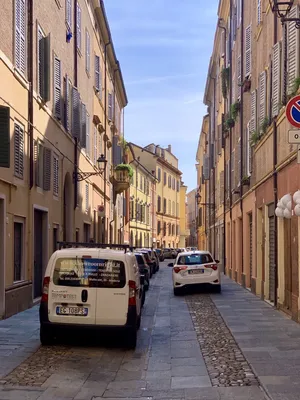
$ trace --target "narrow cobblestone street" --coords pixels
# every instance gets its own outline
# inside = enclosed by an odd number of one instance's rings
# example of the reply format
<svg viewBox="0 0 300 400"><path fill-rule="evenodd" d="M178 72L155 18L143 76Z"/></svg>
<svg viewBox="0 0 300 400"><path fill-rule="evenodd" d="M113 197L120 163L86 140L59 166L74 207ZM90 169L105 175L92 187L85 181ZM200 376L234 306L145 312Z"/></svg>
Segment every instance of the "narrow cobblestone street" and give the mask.
<svg viewBox="0 0 300 400"><path fill-rule="evenodd" d="M293 322L224 276L222 294L197 293L174 297L171 285L171 270L163 263L158 273L152 280L145 304L137 349L133 351L126 351L105 341L99 345L75 344L40 348L39 337L38 308L36 307L0 322L0 374L1 380L0 399L29 400L72 399L76 400L119 399L142 399L259 400L271 398L275 400L299 400L300 378L300 326Z"/></svg>

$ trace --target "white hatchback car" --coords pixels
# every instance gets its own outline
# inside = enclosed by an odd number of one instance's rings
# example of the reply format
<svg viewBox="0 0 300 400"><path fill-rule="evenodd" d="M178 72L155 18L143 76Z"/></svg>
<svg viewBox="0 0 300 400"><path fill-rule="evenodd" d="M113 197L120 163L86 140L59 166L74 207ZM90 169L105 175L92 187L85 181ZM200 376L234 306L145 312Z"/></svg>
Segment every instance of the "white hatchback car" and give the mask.
<svg viewBox="0 0 300 400"><path fill-rule="evenodd" d="M179 253L174 264L172 263L168 264L169 267L173 267L172 275L173 279L174 296L180 294L181 289L187 286L205 284L211 284L217 292L221 292L221 283L219 261L213 259L211 253L204 251L190 251L192 252Z"/></svg>
<svg viewBox="0 0 300 400"><path fill-rule="evenodd" d="M43 284L43 292L40 307L40 340L43 345L49 345L53 343L56 336L63 331L69 331L72 336L75 329L99 331L104 330L121 330L127 346L132 349L136 346L137 334L141 320L142 284L138 265L134 254L125 250L121 251L104 248L68 248L59 250L52 254L47 266Z"/></svg>

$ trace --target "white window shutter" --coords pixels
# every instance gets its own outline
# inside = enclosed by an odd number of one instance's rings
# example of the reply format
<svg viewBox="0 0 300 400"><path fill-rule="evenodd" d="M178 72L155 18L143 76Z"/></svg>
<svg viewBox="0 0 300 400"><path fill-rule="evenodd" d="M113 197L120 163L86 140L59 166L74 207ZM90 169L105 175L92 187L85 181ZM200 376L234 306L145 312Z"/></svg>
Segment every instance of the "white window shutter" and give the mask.
<svg viewBox="0 0 300 400"><path fill-rule="evenodd" d="M76 87L72 87L72 133L73 137L78 139L79 140L80 140L81 132L81 117L80 119L81 111L81 105L80 96L78 91Z"/></svg>
<svg viewBox="0 0 300 400"><path fill-rule="evenodd" d="M287 50L288 55L287 66L288 76L287 87L287 91L289 95L293 91L295 79L299 76L299 30L295 26L295 22L288 22L287 29L287 35L288 33L287 42L288 47ZM288 16L290 18L299 18L299 5L295 5L291 10Z"/></svg>
<svg viewBox="0 0 300 400"><path fill-rule="evenodd" d="M280 94L281 84L281 46L280 41L273 46L272 57L273 72L272 77L272 117L274 117L278 115L280 103L280 99L281 93Z"/></svg>
<svg viewBox="0 0 300 400"><path fill-rule="evenodd" d="M239 137L237 147L237 171L236 182L236 186L240 186L241 168L241 151L242 153L241 144L241 140Z"/></svg>
<svg viewBox="0 0 300 400"><path fill-rule="evenodd" d="M86 70L89 74L90 70L90 36L88 31L86 29Z"/></svg>
<svg viewBox="0 0 300 400"><path fill-rule="evenodd" d="M237 80L236 85L237 83L237 97L240 98L241 92L241 86L240 86L242 82L241 69L241 56L239 55L237 59Z"/></svg>
<svg viewBox="0 0 300 400"><path fill-rule="evenodd" d="M238 29L241 23L241 19L242 15L241 16L242 3L241 5L242 0L237 0L237 25Z"/></svg>
<svg viewBox="0 0 300 400"><path fill-rule="evenodd" d="M55 55L54 60L54 112L55 116L59 119L61 119L61 91L61 62Z"/></svg>
<svg viewBox="0 0 300 400"><path fill-rule="evenodd" d="M89 183L86 182L85 187L85 210L87 214L89 210Z"/></svg>
<svg viewBox="0 0 300 400"><path fill-rule="evenodd" d="M86 148L87 146L87 115L86 108L85 104L81 103L81 119L80 117L81 123L81 128L80 143L82 148Z"/></svg>
<svg viewBox="0 0 300 400"><path fill-rule="evenodd" d="M252 62L251 57L252 49L252 32L251 25L249 25L245 30L245 77L247 77L251 74Z"/></svg>
<svg viewBox="0 0 300 400"><path fill-rule="evenodd" d="M256 129L257 125L257 94L256 90L255 90L251 92L251 111L250 130L252 134Z"/></svg>
<svg viewBox="0 0 300 400"><path fill-rule="evenodd" d="M67 25L71 31L72 28L72 24L71 26L72 20L72 5L71 0L66 0L66 21Z"/></svg>
<svg viewBox="0 0 300 400"><path fill-rule="evenodd" d="M246 173L248 177L251 175L252 169L252 148L250 144L250 121L247 125L246 134Z"/></svg>
<svg viewBox="0 0 300 400"><path fill-rule="evenodd" d="M77 47L81 52L81 41L82 43L81 34L81 9L78 2L77 3L77 10L76 14L77 18Z"/></svg>
<svg viewBox="0 0 300 400"><path fill-rule="evenodd" d="M204 155L203 172L204 180L209 180L209 157L206 153L206 155Z"/></svg>
<svg viewBox="0 0 300 400"><path fill-rule="evenodd" d="M100 89L100 57L96 55L95 56L95 87L98 92Z"/></svg>
<svg viewBox="0 0 300 400"><path fill-rule="evenodd" d="M98 140L96 139L98 139L97 135L98 137L98 132L96 126L94 128L94 136L93 140L94 148L94 164L97 164L98 154Z"/></svg>
<svg viewBox="0 0 300 400"><path fill-rule="evenodd" d="M69 133L70 131L70 89L68 75L65 76L64 84L65 88L64 87L65 93L65 111L64 116L65 116L64 120L65 124L65 128Z"/></svg>
<svg viewBox="0 0 300 400"><path fill-rule="evenodd" d="M86 147L86 153L89 157L90 155L91 150L90 139L90 118L89 114L86 114L86 144L85 149Z"/></svg>
<svg viewBox="0 0 300 400"><path fill-rule="evenodd" d="M257 0L257 23L259 26L262 21L262 11L261 6L262 8L261 0Z"/></svg>
<svg viewBox="0 0 300 400"><path fill-rule="evenodd" d="M265 71L261 73L259 77L259 114L258 118L259 122L259 126L260 128L266 116L266 71Z"/></svg>
<svg viewBox="0 0 300 400"><path fill-rule="evenodd" d="M43 156L43 189L46 191L50 191L51 187L51 173L52 167L51 169L52 156L52 152L50 148L44 147Z"/></svg>
<svg viewBox="0 0 300 400"><path fill-rule="evenodd" d="M21 73L25 74L26 70L26 45L27 47L26 38L26 0L16 0L15 5L15 62L16 68L18 68Z"/></svg>

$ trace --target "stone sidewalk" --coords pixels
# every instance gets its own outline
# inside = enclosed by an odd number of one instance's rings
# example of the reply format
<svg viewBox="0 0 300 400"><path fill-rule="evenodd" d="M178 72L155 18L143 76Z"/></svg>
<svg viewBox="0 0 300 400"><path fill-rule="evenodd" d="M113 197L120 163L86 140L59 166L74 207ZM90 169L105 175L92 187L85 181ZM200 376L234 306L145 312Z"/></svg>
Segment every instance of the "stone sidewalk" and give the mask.
<svg viewBox="0 0 300 400"><path fill-rule="evenodd" d="M137 399L152 400L160 399L203 400L263 400L269 398L260 386L238 387L212 387L212 382L198 342L197 335L186 301L187 296L173 297L171 278L171 269L166 267L166 263L161 266L160 272L151 280L151 287L147 295L136 351L128 351L103 344L99 347L71 345L48 348L40 348L39 337L38 308L35 307L6 320L0 321L0 374L2 384L0 388L0 400L48 400L52 399L61 400ZM273 400L300 400L300 326L289 319L226 277L224 277L222 294L213 294L209 296L213 301L238 345L257 376L258 380L266 389ZM212 326L212 336L217 326ZM198 293L200 305L200 300L204 295Z"/></svg>

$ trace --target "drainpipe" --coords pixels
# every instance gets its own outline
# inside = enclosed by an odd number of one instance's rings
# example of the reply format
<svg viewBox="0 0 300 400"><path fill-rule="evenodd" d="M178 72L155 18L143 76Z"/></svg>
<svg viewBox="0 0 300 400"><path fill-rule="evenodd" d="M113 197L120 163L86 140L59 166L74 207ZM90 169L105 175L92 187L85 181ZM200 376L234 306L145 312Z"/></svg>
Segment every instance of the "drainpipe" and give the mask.
<svg viewBox="0 0 300 400"><path fill-rule="evenodd" d="M105 74L104 85L104 92L105 100L104 104L105 126L105 133L108 137L107 132L107 102L108 98L107 93L107 49L110 44L111 44L111 40L109 38L109 41L105 44L104 53ZM106 198L107 192L107 169L105 166L104 173L104 208L105 212L104 223L103 229L104 227L104 236L105 240L104 240L107 244L108 238L108 234L106 224L106 206L107 202ZM107 159L107 146L105 141L104 146L104 158Z"/></svg>
<svg viewBox="0 0 300 400"><path fill-rule="evenodd" d="M224 139L224 158L223 156L224 163L223 168L224 172L224 176L223 207L223 227L224 225L223 234L223 262L224 274L226 274L226 188L227 184L226 169L226 140L223 136L223 126L222 128L222 143ZM226 27L221 26L220 23L221 20L219 20L219 28L223 30L224 32L224 65L226 68L226 63L227 57L226 50L227 31ZM226 112L226 102L224 98L224 115Z"/></svg>
<svg viewBox="0 0 300 400"><path fill-rule="evenodd" d="M275 117L273 120L273 180L274 200L275 208L278 201L278 175L276 167L277 163L277 122ZM275 256L275 297L274 301L276 307L277 306L278 300L278 245L277 241L278 229L278 221L275 215L275 239L276 237L275 244L275 250L274 248ZM277 42L278 28L277 21L277 17L274 13L274 46Z"/></svg>
<svg viewBox="0 0 300 400"><path fill-rule="evenodd" d="M33 127L33 0L29 0L28 3L28 66L27 64L28 72L29 89L28 94L28 129L30 141L30 158L29 173L30 191L33 187L34 181L34 150Z"/></svg>
<svg viewBox="0 0 300 400"><path fill-rule="evenodd" d="M77 50L78 44L77 29L77 0L75 0L74 3L74 67L74 86L77 87L78 83L78 69ZM75 211L77 207L78 193L78 138L74 138L74 179L74 209Z"/></svg>
<svg viewBox="0 0 300 400"><path fill-rule="evenodd" d="M115 192L115 188L113 187L113 214L113 218L110 222L110 232L111 230L112 225L114 222L114 231L113 240L112 238L113 243L117 243L117 230L118 232L117 225L118 221L117 218L117 214L116 205L117 195ZM113 74L113 86L114 90L113 105L114 109L113 118L113 124L115 125L116 116L116 112L115 108L116 102L115 103L116 93L115 88L116 72L120 71L117 61L117 68L114 69ZM114 158L115 152L114 145L112 149L112 153L113 165L115 160Z"/></svg>
<svg viewBox="0 0 300 400"><path fill-rule="evenodd" d="M240 259L242 270L242 275L244 272L244 259L243 255L244 251L243 247L244 243L243 226L244 221L243 212L243 187L242 182L243 176L244 156L243 158L244 153L243 150L244 146L243 145L244 141L243 128L243 109L244 93L241 87L240 102L240 143L241 151L240 158L241 156L240 181L240 205L242 225L241 240L241 261ZM241 5L241 28L240 26L241 34L241 75L243 78L244 70L244 33L243 35L244 29L244 3L242 0ZM250 279L251 281L251 276Z"/></svg>
<svg viewBox="0 0 300 400"><path fill-rule="evenodd" d="M229 155L229 184L230 206L230 240L231 270L233 266L233 244L232 235L233 231L232 210L232 168L232 128L230 128L229 137L229 150L230 154ZM229 99L228 110L232 109L231 108L232 100L232 35L231 28L228 35L229 45L229 54L227 55L229 63L230 72L229 77ZM232 20L232 16L233 0L230 0L230 24Z"/></svg>

